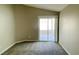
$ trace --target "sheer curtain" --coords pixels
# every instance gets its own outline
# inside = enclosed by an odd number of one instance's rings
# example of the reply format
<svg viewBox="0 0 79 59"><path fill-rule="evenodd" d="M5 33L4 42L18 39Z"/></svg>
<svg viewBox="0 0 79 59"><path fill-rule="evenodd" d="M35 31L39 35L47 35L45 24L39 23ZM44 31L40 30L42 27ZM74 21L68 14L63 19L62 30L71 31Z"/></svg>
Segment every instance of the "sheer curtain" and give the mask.
<svg viewBox="0 0 79 59"><path fill-rule="evenodd" d="M39 19L39 40L42 41L54 41L55 39L55 18L57 17L51 16L40 16Z"/></svg>

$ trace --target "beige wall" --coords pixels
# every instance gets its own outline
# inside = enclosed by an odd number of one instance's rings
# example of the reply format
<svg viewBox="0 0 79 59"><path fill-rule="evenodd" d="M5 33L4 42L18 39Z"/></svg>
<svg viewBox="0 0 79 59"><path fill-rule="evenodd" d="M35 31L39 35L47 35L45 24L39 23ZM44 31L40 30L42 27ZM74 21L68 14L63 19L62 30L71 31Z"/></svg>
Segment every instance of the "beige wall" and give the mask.
<svg viewBox="0 0 79 59"><path fill-rule="evenodd" d="M13 31L15 30L14 26L15 28L14 23L14 19L13 10L11 6L9 5L0 5L0 55L3 51L4 53L4 49L5 50L12 45L15 41L15 35L14 37L15 32Z"/></svg>
<svg viewBox="0 0 79 59"><path fill-rule="evenodd" d="M64 10L60 12L60 29L59 33L61 33L59 35L60 43L65 49L69 54L79 54L79 5L70 5L68 6L67 6Z"/></svg>
<svg viewBox="0 0 79 59"><path fill-rule="evenodd" d="M33 40L31 41L35 40L38 40L38 16L47 16L58 15L58 13L56 12L54 12L46 10L35 8L22 5L16 5L15 4L14 9L16 20L16 39L17 41L26 40L30 40L28 41Z"/></svg>

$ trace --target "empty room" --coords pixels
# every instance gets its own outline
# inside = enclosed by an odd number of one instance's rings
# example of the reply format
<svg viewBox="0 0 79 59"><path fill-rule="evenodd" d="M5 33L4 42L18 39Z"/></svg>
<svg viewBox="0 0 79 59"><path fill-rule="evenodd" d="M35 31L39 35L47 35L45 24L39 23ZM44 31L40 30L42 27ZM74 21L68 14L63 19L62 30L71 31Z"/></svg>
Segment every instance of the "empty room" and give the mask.
<svg viewBox="0 0 79 59"><path fill-rule="evenodd" d="M0 4L0 55L79 55L79 35L78 37L79 33L79 26L78 28L79 22L79 5L77 4Z"/></svg>

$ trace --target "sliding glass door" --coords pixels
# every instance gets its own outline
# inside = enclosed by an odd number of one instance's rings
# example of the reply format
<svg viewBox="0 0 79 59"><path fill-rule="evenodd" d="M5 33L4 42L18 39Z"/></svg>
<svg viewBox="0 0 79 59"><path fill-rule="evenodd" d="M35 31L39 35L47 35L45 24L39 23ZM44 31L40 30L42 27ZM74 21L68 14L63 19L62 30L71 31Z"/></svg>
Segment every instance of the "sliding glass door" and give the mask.
<svg viewBox="0 0 79 59"><path fill-rule="evenodd" d="M40 18L39 22L40 20L39 27L39 37L40 41L47 41L48 39L48 22L46 21L49 21L45 18Z"/></svg>
<svg viewBox="0 0 79 59"><path fill-rule="evenodd" d="M44 17L39 17L39 40L42 41L55 41L55 17L50 17L46 16Z"/></svg>

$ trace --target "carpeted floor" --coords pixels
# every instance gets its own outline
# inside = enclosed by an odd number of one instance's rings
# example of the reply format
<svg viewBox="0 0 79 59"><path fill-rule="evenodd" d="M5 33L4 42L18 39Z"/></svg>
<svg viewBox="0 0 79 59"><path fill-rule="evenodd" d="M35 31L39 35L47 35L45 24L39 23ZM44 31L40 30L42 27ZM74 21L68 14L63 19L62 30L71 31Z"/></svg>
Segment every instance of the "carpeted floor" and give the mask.
<svg viewBox="0 0 79 59"><path fill-rule="evenodd" d="M24 43L19 43L14 46L10 49L4 53L2 54L5 55L67 55L67 54L63 49L61 46L56 43L52 42L22 42Z"/></svg>

